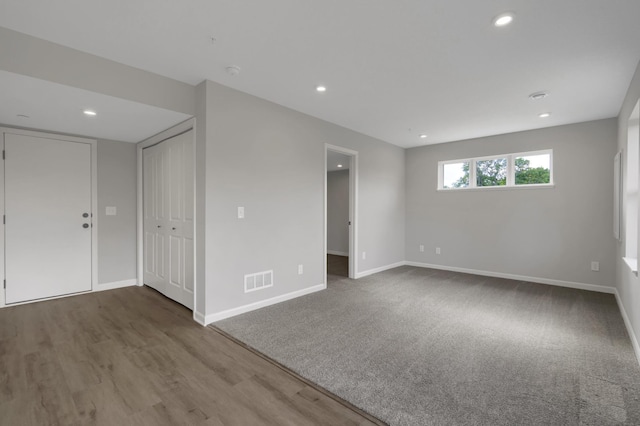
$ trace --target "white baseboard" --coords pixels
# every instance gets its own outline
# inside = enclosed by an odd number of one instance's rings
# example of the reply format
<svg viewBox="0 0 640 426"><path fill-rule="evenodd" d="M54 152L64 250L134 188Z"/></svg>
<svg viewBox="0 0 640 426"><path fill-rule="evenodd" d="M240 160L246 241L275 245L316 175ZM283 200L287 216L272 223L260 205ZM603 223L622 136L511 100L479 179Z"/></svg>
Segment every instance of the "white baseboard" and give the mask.
<svg viewBox="0 0 640 426"><path fill-rule="evenodd" d="M626 327L638 362L640 365L640 346L639 341L635 333L630 320L627 314L617 289L616 288L614 294Z"/></svg>
<svg viewBox="0 0 640 426"><path fill-rule="evenodd" d="M194 321L195 321L201 325L206 326L207 324L205 319L205 315L201 313L194 310L193 313L193 317Z"/></svg>
<svg viewBox="0 0 640 426"><path fill-rule="evenodd" d="M204 318L204 325L208 325L214 322L218 321L248 312L272 305L309 294L326 289L326 282L315 286L296 291L246 305L216 313L207 315ZM198 319L195 320L199 322Z"/></svg>
<svg viewBox="0 0 640 426"><path fill-rule="evenodd" d="M355 275L355 279L361 278L391 269L406 265L406 261L401 261L393 264L387 265L380 267L360 272L356 273Z"/></svg>
<svg viewBox="0 0 640 426"><path fill-rule="evenodd" d="M113 282L105 283L100 283L95 286L94 287L93 291L100 291L109 290L126 287L133 286L137 286L137 279L128 279L130 280L125 280Z"/></svg>
<svg viewBox="0 0 640 426"><path fill-rule="evenodd" d="M477 275L501 278L545 284L578 289L593 291L611 294L615 294L616 288L614 287L566 281L545 278L533 277L512 274L463 268L448 266L422 263L418 262L406 261L405 265L412 266L435 269L472 274Z"/></svg>
<svg viewBox="0 0 640 426"><path fill-rule="evenodd" d="M349 253L347 252L343 252L332 250L327 250L327 254L339 256L349 257Z"/></svg>

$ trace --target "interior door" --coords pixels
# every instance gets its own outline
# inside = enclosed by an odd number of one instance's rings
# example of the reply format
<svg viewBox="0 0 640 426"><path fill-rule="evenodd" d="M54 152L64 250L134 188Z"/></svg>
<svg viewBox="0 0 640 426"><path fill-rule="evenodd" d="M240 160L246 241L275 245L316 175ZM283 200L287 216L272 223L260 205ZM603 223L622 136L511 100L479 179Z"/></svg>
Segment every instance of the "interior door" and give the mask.
<svg viewBox="0 0 640 426"><path fill-rule="evenodd" d="M161 292L170 298L192 309L194 305L193 296L194 241L193 237L194 185L193 150L193 132L189 131L143 150L144 230L145 283Z"/></svg>
<svg viewBox="0 0 640 426"><path fill-rule="evenodd" d="M6 303L8 304L92 290L92 243L91 144L13 134L5 134L5 213Z"/></svg>
<svg viewBox="0 0 640 426"><path fill-rule="evenodd" d="M165 254L167 224L165 218L165 170L166 162L165 153L161 146L157 145L143 150L143 188L144 196L143 200L144 218L144 283L165 294L166 275L165 268L166 263Z"/></svg>

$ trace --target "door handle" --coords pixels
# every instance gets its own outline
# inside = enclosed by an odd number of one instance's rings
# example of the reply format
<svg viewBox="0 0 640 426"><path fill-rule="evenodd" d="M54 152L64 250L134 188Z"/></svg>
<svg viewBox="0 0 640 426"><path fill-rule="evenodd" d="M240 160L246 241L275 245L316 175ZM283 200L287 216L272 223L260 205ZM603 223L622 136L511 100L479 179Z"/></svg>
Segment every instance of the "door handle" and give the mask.
<svg viewBox="0 0 640 426"><path fill-rule="evenodd" d="M176 228L177 227L172 227L172 231L173 229L175 232Z"/></svg>
<svg viewBox="0 0 640 426"><path fill-rule="evenodd" d="M161 225L157 225L157 228L161 228Z"/></svg>
<svg viewBox="0 0 640 426"><path fill-rule="evenodd" d="M89 217L89 214L88 213L84 213L83 212L82 217L85 218Z"/></svg>
<svg viewBox="0 0 640 426"><path fill-rule="evenodd" d="M87 223L85 223L81 226L86 229L87 228L89 227L89 224Z"/></svg>

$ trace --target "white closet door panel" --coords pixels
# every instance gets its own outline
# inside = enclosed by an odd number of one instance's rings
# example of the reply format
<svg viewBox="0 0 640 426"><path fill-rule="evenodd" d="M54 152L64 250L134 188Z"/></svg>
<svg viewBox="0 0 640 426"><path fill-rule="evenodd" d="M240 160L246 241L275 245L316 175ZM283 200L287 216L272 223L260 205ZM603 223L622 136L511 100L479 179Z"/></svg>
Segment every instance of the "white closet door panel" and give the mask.
<svg viewBox="0 0 640 426"><path fill-rule="evenodd" d="M5 134L5 209L7 222L5 228L7 303L14 303L92 290L91 263L92 242L91 217L91 144L20 135Z"/></svg>
<svg viewBox="0 0 640 426"><path fill-rule="evenodd" d="M150 247L151 242L145 239L145 260L152 251L155 270L145 269L145 283L193 310L193 210L194 194L193 183L194 179L193 158L193 133L190 131L143 150L143 185L144 191L143 204L148 212L144 213L144 228L146 233L153 234L154 248Z"/></svg>

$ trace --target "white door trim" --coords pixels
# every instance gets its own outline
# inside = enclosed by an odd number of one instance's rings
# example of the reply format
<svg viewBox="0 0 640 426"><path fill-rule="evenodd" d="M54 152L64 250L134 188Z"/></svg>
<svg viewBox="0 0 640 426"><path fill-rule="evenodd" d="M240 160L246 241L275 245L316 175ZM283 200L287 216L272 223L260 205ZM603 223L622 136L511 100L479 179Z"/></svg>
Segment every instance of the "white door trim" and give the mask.
<svg viewBox="0 0 640 426"><path fill-rule="evenodd" d="M1 144L4 149L4 135L8 133L11 134L28 136L89 144L91 147L91 189L92 223L93 225L91 230L92 236L91 271L91 285L92 291L96 291L98 280L98 213L97 190L97 140L93 139L56 134L30 130L15 129L8 127L0 127ZM5 227L1 225L0 230L0 269L0 275L4 280L5 272L5 250L4 246L5 232ZM0 211L4 212L5 185L4 178L4 161L0 161ZM0 308L5 306L5 292L3 287L0 293ZM67 296L58 296L40 300L47 300ZM13 303L11 306L18 305Z"/></svg>
<svg viewBox="0 0 640 426"><path fill-rule="evenodd" d="M358 239L358 157L358 151L326 143L325 146L324 160L325 164L324 171L324 248L323 252L324 264L324 283L327 284L327 155L328 151L336 152L350 156L349 179L349 219L351 222L349 229L349 278L356 279L358 272L358 251L357 247Z"/></svg>
<svg viewBox="0 0 640 426"><path fill-rule="evenodd" d="M191 130L193 131L193 143L194 167L196 167L196 133L195 118L191 118L177 125L159 133L137 144L137 285L141 287L144 283L144 228L143 201L143 149ZM195 321L196 310L197 288L196 272L197 254L196 255L198 234L194 231L194 254L193 271L194 281L193 285L194 303L194 307L193 312ZM195 183L195 177L196 173L194 171L194 227L197 219Z"/></svg>

